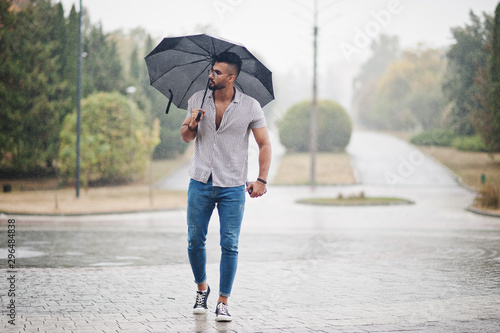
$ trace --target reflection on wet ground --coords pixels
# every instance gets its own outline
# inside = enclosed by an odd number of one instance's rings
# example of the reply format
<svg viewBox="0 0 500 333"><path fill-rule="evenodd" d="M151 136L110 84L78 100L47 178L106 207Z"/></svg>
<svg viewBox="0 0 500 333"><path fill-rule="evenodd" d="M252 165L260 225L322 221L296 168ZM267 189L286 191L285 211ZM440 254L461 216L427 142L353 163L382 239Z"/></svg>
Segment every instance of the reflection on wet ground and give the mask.
<svg viewBox="0 0 500 333"><path fill-rule="evenodd" d="M468 230L412 230L386 229L378 230L373 228L352 230L344 229L324 230L319 234L313 230L299 233L253 232L243 233L240 242L240 262L244 262L303 261L321 260L326 262L340 260L367 261L407 266L410 271L427 270L452 276L461 276L461 285L470 281L471 287L480 280L483 289L500 288L500 231ZM187 263L186 246L186 234L179 230L161 230L138 231L126 226L122 229L80 225L76 226L59 227L52 231L50 227L27 225L18 228L17 247L17 268L41 267L46 268L77 267L119 266L144 266L182 264ZM217 228L213 227L207 242L209 263L218 263L219 257ZM5 268L6 262L5 256L0 262ZM6 240L5 229L0 236ZM7 253L6 249L0 249L3 254Z"/></svg>
<svg viewBox="0 0 500 333"><path fill-rule="evenodd" d="M240 257L232 313L236 318L228 330L215 324L211 314L205 319L186 317L191 305L190 273L187 255L185 211L178 211L108 216L54 217L16 217L17 267L23 291L18 301L31 329L66 320L84 327L91 322L79 322L92 314L96 318L89 329L95 331L127 324L139 332L146 313L156 331L193 331L194 326L202 331L279 331L330 330L333 326L340 332L421 330L427 332L498 331L500 304L500 219L475 215L462 209L473 195L460 188L420 189L397 189L398 195L415 201L416 205L392 207L320 207L294 204L296 200L306 197L336 196L339 191L346 193L346 188L324 187L312 192L304 188L269 188L273 195L257 201L248 201L240 242ZM214 212L207 241L208 270L212 285L217 289L218 265L220 255L217 216ZM0 219L0 251L3 255L0 264L6 268L6 223ZM393 189L363 186L366 195L389 196ZM269 322L269 312L276 320ZM326 303L331 312L324 313ZM360 191L360 186L348 189ZM141 285L136 281L149 281Z"/></svg>

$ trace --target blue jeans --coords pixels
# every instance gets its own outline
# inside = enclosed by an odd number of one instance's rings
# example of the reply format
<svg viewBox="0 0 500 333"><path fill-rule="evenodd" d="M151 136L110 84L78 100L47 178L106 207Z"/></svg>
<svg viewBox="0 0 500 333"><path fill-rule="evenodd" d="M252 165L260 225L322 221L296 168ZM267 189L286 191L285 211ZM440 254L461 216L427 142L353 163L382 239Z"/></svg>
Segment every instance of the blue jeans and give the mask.
<svg viewBox="0 0 500 333"><path fill-rule="evenodd" d="M216 205L220 220L220 241L221 251L220 270L219 295L226 297L230 296L231 291L237 267L238 251L238 242L244 210L245 200L245 186L225 188L213 186L211 177L206 184L191 179L189 186L188 193L187 221L188 227L188 251L189 259L196 283L201 284L205 282L207 278L206 273L206 250L205 245L209 222L213 211Z"/></svg>

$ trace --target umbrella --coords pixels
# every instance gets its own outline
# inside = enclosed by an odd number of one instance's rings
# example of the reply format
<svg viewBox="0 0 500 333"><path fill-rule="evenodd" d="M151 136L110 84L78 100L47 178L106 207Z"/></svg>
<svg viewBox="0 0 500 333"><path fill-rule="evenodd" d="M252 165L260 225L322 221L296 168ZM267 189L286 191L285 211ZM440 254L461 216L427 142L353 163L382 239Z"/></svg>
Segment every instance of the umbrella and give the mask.
<svg viewBox="0 0 500 333"><path fill-rule="evenodd" d="M189 99L195 92L205 89L205 95L208 87L208 77L207 70L212 68L215 56L225 51L235 52L242 60L241 71L235 83L236 88L242 92L256 99L262 107L274 99L272 80L272 73L242 45L204 34L188 36L165 38L145 57L150 79L150 84L166 96L169 100L166 112L167 114L171 103L182 109L187 109Z"/></svg>

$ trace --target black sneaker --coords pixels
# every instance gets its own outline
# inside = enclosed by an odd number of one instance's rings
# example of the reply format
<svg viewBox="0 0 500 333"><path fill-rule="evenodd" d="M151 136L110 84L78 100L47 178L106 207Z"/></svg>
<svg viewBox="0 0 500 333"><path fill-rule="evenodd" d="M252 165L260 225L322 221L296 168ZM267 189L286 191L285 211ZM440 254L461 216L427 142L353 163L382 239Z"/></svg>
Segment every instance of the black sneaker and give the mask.
<svg viewBox="0 0 500 333"><path fill-rule="evenodd" d="M231 315L230 315L228 311L228 307L225 303L221 302L220 301L217 305L215 313L216 313L216 321L221 322L227 322L232 321Z"/></svg>
<svg viewBox="0 0 500 333"><path fill-rule="evenodd" d="M209 295L210 291L210 287L208 286L207 285L207 290L206 292L198 291L197 292L195 304L193 308L193 314L204 314L206 313L208 309L207 304L207 299Z"/></svg>

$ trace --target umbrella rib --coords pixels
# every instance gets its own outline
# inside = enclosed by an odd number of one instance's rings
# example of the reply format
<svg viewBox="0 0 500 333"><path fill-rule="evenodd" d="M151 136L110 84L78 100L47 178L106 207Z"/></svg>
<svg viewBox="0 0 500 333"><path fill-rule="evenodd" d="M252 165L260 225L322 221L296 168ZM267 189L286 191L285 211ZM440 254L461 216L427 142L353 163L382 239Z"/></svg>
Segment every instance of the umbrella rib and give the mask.
<svg viewBox="0 0 500 333"><path fill-rule="evenodd" d="M205 52L199 55L203 55L209 58L208 55L211 55L212 53L204 47L198 44L193 40L190 38L193 36L187 36L187 38L190 42L198 47L204 51ZM213 39L212 42L213 44Z"/></svg>
<svg viewBox="0 0 500 333"><path fill-rule="evenodd" d="M198 63L207 61L205 60L207 59L203 59L201 60L197 60L192 62L179 65L177 65L171 68L171 69L164 73L159 77L155 80L149 83L152 84L154 83L162 77L167 74L173 70L177 68L180 68L185 66L192 65Z"/></svg>
<svg viewBox="0 0 500 333"><path fill-rule="evenodd" d="M206 71L205 70L201 71L195 79L191 81L191 83L186 91L183 96L179 103L180 105L183 102L186 97L186 96L190 90L193 85L202 74L202 73ZM210 63L204 68L207 69L209 67Z"/></svg>

